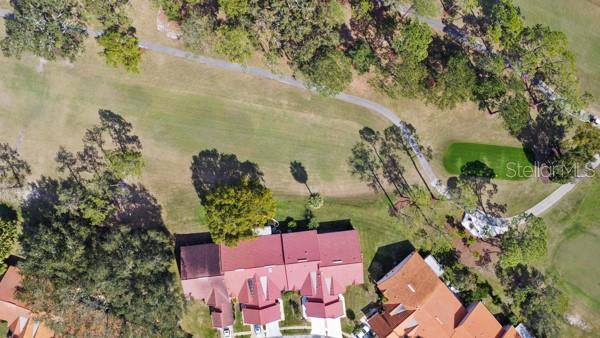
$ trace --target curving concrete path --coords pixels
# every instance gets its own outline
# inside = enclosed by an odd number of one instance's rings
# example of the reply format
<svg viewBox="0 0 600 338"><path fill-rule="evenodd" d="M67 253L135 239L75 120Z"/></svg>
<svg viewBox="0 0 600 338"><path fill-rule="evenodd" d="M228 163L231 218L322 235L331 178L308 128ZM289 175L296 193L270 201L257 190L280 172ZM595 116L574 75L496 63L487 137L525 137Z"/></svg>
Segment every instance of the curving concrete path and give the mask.
<svg viewBox="0 0 600 338"><path fill-rule="evenodd" d="M251 67L227 61L194 54L183 50L147 41L140 41L139 46L145 49L175 57L192 61L197 63L230 71L245 73L259 77L272 80L304 90L312 90L304 82L285 75L275 74L267 70L256 67ZM363 107L377 113L399 127L408 141L417 156L418 161L429 183L442 195L446 196L447 191L445 186L436 175L427 160L418 147L414 138L402 120L391 110L375 102L348 94L342 93L335 96L335 99ZM562 185L536 205L524 212L539 216L552 207L574 188L580 180ZM421 20L439 32L443 32L446 26L440 19L418 16L416 17ZM12 14L9 10L0 9L0 17L6 18ZM89 29L89 34L96 37L100 32ZM600 164L597 160L592 166L596 168Z"/></svg>

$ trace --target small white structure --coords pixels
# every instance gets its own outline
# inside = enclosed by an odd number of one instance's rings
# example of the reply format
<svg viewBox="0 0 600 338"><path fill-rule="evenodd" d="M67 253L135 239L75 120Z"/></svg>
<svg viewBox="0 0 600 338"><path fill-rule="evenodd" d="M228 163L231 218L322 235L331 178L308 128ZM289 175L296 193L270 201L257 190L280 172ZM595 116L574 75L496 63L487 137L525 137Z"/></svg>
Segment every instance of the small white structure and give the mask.
<svg viewBox="0 0 600 338"><path fill-rule="evenodd" d="M509 223L506 219L489 215L479 210L476 211L472 213L466 212L462 221L461 225L473 235L478 238L488 238L497 236L509 230Z"/></svg>
<svg viewBox="0 0 600 338"><path fill-rule="evenodd" d="M432 270L436 275L437 277L441 277L443 275L444 271L440 264L437 261L432 255L428 255L424 260L426 263Z"/></svg>
<svg viewBox="0 0 600 338"><path fill-rule="evenodd" d="M522 338L535 338L527 329L522 323L521 323L516 326L516 330Z"/></svg>

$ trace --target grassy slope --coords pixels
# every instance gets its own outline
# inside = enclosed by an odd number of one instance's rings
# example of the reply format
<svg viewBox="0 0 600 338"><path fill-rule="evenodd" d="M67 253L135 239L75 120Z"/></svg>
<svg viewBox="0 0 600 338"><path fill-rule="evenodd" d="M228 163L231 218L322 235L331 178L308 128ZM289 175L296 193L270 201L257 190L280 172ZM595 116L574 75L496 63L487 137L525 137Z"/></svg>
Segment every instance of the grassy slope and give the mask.
<svg viewBox="0 0 600 338"><path fill-rule="evenodd" d="M595 330L593 334L600 335L600 285L598 281L600 277L600 266L597 260L600 254L600 214L598 214L598 206L600 202L600 178L595 178L582 183L550 212L544 216L550 230L550 258L547 263L547 267L557 271L565 281L575 313L581 314L588 323L595 325ZM590 333L584 333L574 330L568 334L580 336L589 336Z"/></svg>
<svg viewBox="0 0 600 338"><path fill-rule="evenodd" d="M597 25L600 20L600 1L596 0L517 0L516 2L521 8L527 23L540 23L549 25L554 29L565 32L569 38L569 42L576 56L582 82L585 90L589 91L595 96L594 103L596 109L600 108L600 61L600 30Z"/></svg>
<svg viewBox="0 0 600 338"><path fill-rule="evenodd" d="M497 179L514 180L521 180L526 178L518 168L526 168L533 169L522 148L493 145L469 143L452 143L445 152L443 161L446 171L452 174L461 174L461 168L465 163L473 161L481 161L494 170Z"/></svg>
<svg viewBox="0 0 600 338"><path fill-rule="evenodd" d="M37 60L27 57L21 62L0 57L0 133L2 140L14 144L21 140L20 150L32 166L35 175L52 174L54 166L53 157L60 144L72 149L79 149L84 129L97 121L97 108L107 108L121 114L132 123L142 139L147 166L142 179L157 196L166 209L167 221L174 232L198 230L195 192L191 184L189 166L192 155L203 149L215 147L222 151L235 153L242 159L249 159L258 163L265 173L267 184L277 193L296 194L304 192L304 188L293 180L289 172L289 161L300 160L308 170L310 182L327 196L355 196L368 193L367 188L349 175L346 163L350 148L358 137L357 132L363 125L385 126L385 122L371 112L340 102L244 75L225 72L150 53L144 54L145 61L140 75L127 75L107 67L91 50L74 65L62 63L47 63L42 72L36 71Z"/></svg>

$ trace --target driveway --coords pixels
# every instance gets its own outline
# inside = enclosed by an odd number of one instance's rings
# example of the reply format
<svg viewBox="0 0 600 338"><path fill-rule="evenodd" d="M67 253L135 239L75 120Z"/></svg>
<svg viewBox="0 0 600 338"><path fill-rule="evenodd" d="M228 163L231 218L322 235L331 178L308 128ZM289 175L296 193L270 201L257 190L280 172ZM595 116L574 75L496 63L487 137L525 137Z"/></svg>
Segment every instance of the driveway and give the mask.
<svg viewBox="0 0 600 338"><path fill-rule="evenodd" d="M311 326L311 335L316 335L337 338L343 338L341 326L341 322L340 318L332 319L310 318Z"/></svg>
<svg viewBox="0 0 600 338"><path fill-rule="evenodd" d="M266 329L265 331L266 337L278 337L282 336L280 329L280 327L279 322L272 322L266 324Z"/></svg>

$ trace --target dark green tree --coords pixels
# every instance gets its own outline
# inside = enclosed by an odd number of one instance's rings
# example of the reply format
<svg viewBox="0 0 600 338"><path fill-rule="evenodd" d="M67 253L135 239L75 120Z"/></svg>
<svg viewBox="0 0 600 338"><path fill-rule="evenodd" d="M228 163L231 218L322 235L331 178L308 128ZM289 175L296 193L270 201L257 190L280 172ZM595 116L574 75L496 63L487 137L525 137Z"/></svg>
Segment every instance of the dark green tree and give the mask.
<svg viewBox="0 0 600 338"><path fill-rule="evenodd" d="M489 41L495 44L499 44L504 48L513 48L517 42L524 27L523 20L520 13L520 9L513 3L513 0L500 0L493 5L488 19L489 21L487 29L487 37Z"/></svg>
<svg viewBox="0 0 600 338"><path fill-rule="evenodd" d="M411 20L402 26L394 35L392 46L402 59L402 61L414 64L422 61L426 59L428 55L428 47L433 39L432 35L433 33L431 29L428 25L417 20Z"/></svg>
<svg viewBox="0 0 600 338"><path fill-rule="evenodd" d="M546 276L537 269L523 265L517 265L516 267L507 269L501 271L501 279L502 283L505 287L505 294L510 295L512 302L510 307L514 315L513 322L517 323L522 322L532 333L536 337L545 338L556 337L560 336L560 324L563 320L564 316L568 309L568 298L562 290L564 286L560 285L556 277L552 275Z"/></svg>
<svg viewBox="0 0 600 338"><path fill-rule="evenodd" d="M369 71L372 65L374 65L376 61L376 58L371 48L367 42L363 40L361 40L353 46L353 47L349 52L354 68L360 73L365 73Z"/></svg>
<svg viewBox="0 0 600 338"><path fill-rule="evenodd" d="M16 243L18 235L18 226L19 228L18 220L14 219L7 219L3 216L0 220L0 273L4 273L7 267L5 261L11 254ZM0 207L6 207L4 204Z"/></svg>
<svg viewBox="0 0 600 338"><path fill-rule="evenodd" d="M271 191L262 185L260 181L256 180L243 179L239 184L218 187L207 195L203 204L207 215L207 220L210 233L213 241L231 246L235 246L239 241L256 236L255 230L266 225L275 215L275 203Z"/></svg>
<svg viewBox="0 0 600 338"><path fill-rule="evenodd" d="M100 54L104 56L107 64L115 67L122 66L129 72L138 73L142 54L138 39L135 34L135 29L131 27L124 29L117 26L114 26L103 32L103 34L97 37L97 43L105 49Z"/></svg>
<svg viewBox="0 0 600 338"><path fill-rule="evenodd" d="M526 97L523 94L519 93L517 95L505 98L500 105L499 110L505 126L510 133L514 136L518 136L525 127L531 122L530 108Z"/></svg>
<svg viewBox="0 0 600 338"><path fill-rule="evenodd" d="M600 130L589 123L579 125L570 140L564 143L563 148L563 154L554 161L551 179L558 182L567 182L577 175L588 169L586 167L589 162L593 161L596 154L600 153Z"/></svg>
<svg viewBox="0 0 600 338"><path fill-rule="evenodd" d="M27 176L32 172L27 162L20 157L16 149L12 148L8 143L0 143L0 188L21 188L25 185Z"/></svg>
<svg viewBox="0 0 600 338"><path fill-rule="evenodd" d="M439 74L435 77L435 87L428 91L428 95L427 99L435 104L441 109L454 109L458 103L465 102L472 99L476 80L476 74L468 58L464 55L450 57L446 68Z"/></svg>
<svg viewBox="0 0 600 338"><path fill-rule="evenodd" d="M328 6L330 2L337 0L314 1L306 1L300 2L293 0L250 0L250 14L253 19L253 24L250 28L264 52L268 54L275 54L284 57L296 67L305 65L315 58L320 56L320 52L337 47L339 40L338 23L331 19L330 12Z"/></svg>
<svg viewBox="0 0 600 338"><path fill-rule="evenodd" d="M350 62L342 52L335 50L329 52L303 67L302 71L306 75L309 84L315 88L320 94L332 96L337 94L345 90L352 80L352 74Z"/></svg>
<svg viewBox="0 0 600 338"><path fill-rule="evenodd" d="M87 35L87 27L84 21L84 8L79 0L17 0L11 2L14 9L14 17L5 21L6 29L6 37L0 42L0 46L5 56L12 56L19 57L26 51L49 60L54 60L58 58L65 58L73 61L84 49L83 43Z"/></svg>
<svg viewBox="0 0 600 338"><path fill-rule="evenodd" d="M235 27L231 28L223 25L217 32L217 40L215 48L216 52L225 56L232 61L240 63L244 63L251 57L253 49L252 43L247 31L241 27Z"/></svg>
<svg viewBox="0 0 600 338"><path fill-rule="evenodd" d="M23 232L21 236L22 251L26 259L19 264L24 281L16 296L30 305L32 310L42 314L42 318L59 336L182 336L178 323L182 307L182 298L176 286L176 277L172 269L174 261L174 248L172 239L162 222L160 206L143 186L126 184L105 154L120 152L131 153L132 147L138 151L141 146L136 136L131 134L131 125L119 116L109 111L101 111L101 124L88 130L84 139L84 149L76 154L71 154L62 149L57 157L67 176L59 179L43 178L32 184L33 194L23 205ZM135 163L124 167L136 167Z"/></svg>
<svg viewBox="0 0 600 338"><path fill-rule="evenodd" d="M220 9L224 12L227 17L234 18L247 13L249 10L249 5L248 0L218 0L218 4Z"/></svg>
<svg viewBox="0 0 600 338"><path fill-rule="evenodd" d="M531 216L522 224L518 224L512 225L508 232L504 233L501 237L500 242L501 253L499 263L502 268L514 267L520 264L528 265L537 262L547 255L548 230L544 221L540 218Z"/></svg>

